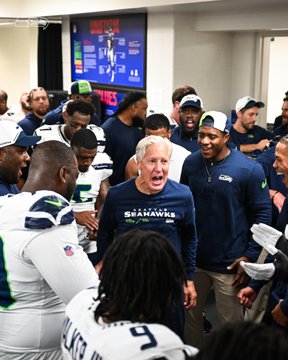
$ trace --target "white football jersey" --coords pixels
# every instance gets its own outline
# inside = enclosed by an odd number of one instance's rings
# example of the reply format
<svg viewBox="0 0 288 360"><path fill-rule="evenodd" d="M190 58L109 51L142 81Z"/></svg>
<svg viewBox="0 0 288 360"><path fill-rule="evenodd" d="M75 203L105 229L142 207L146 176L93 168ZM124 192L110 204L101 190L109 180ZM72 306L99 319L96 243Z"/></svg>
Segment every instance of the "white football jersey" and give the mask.
<svg viewBox="0 0 288 360"><path fill-rule="evenodd" d="M88 172L86 173L80 173L77 182L77 186L74 194L72 203L73 207L73 210L77 212L89 210L93 210L98 195L101 182L110 176L113 170L112 168L113 163L110 157L104 152L105 146L105 134L103 129L93 124L89 124L87 128L94 132L97 138L97 153ZM51 140L56 140L64 143L68 146L70 146L70 140L67 139L64 133L65 124L58 124L54 125L44 125L35 130L34 134L42 137L39 143ZM88 233L86 227L78 224L77 227L79 243L80 243L86 253L92 253L96 252L96 241L89 240Z"/></svg>
<svg viewBox="0 0 288 360"><path fill-rule="evenodd" d="M59 341L64 319L65 305L81 290L89 286L95 286L98 282L98 277L91 263L82 249L78 244L76 224L70 204L65 198L52 191L38 191L34 193L24 192L13 196L6 200L0 211L0 358L4 353L16 359L19 353L38 353L60 349Z"/></svg>
<svg viewBox="0 0 288 360"><path fill-rule="evenodd" d="M93 166L90 166L87 172L80 172L77 179L76 184L76 188L70 203L71 203L74 212L80 212L84 211L95 210L95 204L97 197L99 193L101 182L105 173L103 171L99 171L95 170ZM96 241L89 240L89 235L86 227L81 225L77 224L78 235L79 243L87 254L96 252Z"/></svg>
<svg viewBox="0 0 288 360"><path fill-rule="evenodd" d="M62 142L68 145L70 145L70 140L67 139L65 135L64 130L65 124L57 124L53 125L43 125L35 130L34 135L41 136L41 139L37 144L48 141L53 140L61 141ZM104 152L105 148L106 140L104 130L100 127L97 126L93 124L89 124L86 128L91 130L92 131L93 131L96 136L97 140L97 152L101 153Z"/></svg>
<svg viewBox="0 0 288 360"><path fill-rule="evenodd" d="M66 317L62 337L62 346L63 358L66 360L78 359L89 360L103 359L101 360L136 360L154 359L164 357L168 360L185 360L185 354L192 356L199 351L195 348L185 345L177 335L165 326L158 324L134 323L127 321L114 322L110 324L104 324L102 321L97 323L94 318L94 312L98 304L96 300L99 291L94 287L80 292L68 305L66 309Z"/></svg>

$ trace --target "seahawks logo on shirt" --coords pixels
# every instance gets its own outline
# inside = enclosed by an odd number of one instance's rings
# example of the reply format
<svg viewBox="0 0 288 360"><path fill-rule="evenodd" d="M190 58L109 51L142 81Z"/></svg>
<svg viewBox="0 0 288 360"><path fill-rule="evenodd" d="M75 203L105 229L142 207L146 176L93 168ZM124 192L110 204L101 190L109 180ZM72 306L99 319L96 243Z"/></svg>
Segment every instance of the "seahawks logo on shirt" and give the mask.
<svg viewBox="0 0 288 360"><path fill-rule="evenodd" d="M70 205L67 201L62 198L58 197L54 195L48 195L50 196L45 196L36 201L30 208L25 219L25 228L32 229L44 229L53 227L53 226L70 224L74 221L74 217L72 209Z"/></svg>

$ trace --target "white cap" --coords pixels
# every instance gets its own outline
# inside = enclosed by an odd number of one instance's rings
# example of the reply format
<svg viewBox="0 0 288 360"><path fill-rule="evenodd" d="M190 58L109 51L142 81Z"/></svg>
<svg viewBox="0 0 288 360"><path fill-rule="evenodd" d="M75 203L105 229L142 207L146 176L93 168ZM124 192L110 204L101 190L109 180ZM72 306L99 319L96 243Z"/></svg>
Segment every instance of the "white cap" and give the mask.
<svg viewBox="0 0 288 360"><path fill-rule="evenodd" d="M11 145L22 147L28 147L36 144L41 138L41 136L30 136L26 135L21 127L17 124L12 121L8 120L1 120L0 123L0 148Z"/></svg>
<svg viewBox="0 0 288 360"><path fill-rule="evenodd" d="M203 108L203 104L202 99L198 96L194 94L190 94L183 97L180 103L180 107L181 109L187 107L192 107L196 108L201 109Z"/></svg>
<svg viewBox="0 0 288 360"><path fill-rule="evenodd" d="M253 98L249 96L245 96L237 100L235 107L235 111L238 112L242 110L243 109L248 109L255 106L259 108L263 108L265 105L262 101L257 101Z"/></svg>
<svg viewBox="0 0 288 360"><path fill-rule="evenodd" d="M224 113L217 111L208 111L203 114L201 118L199 123L199 127L204 126L209 126L219 130L223 132L229 133L230 131L231 126L231 122Z"/></svg>

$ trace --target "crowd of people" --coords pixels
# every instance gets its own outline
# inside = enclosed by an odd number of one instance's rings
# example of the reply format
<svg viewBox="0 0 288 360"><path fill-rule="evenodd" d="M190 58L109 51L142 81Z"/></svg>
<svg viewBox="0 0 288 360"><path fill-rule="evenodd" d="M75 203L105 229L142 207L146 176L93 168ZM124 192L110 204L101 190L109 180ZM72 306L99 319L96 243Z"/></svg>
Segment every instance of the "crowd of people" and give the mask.
<svg viewBox="0 0 288 360"><path fill-rule="evenodd" d="M47 91L41 86L21 95L19 106L8 108L5 90L0 92L0 359L36 360L81 359L194 359L205 360L235 357L271 360L274 356L273 347L277 347L277 359L283 359L287 352L288 314L288 203L286 199L288 184L288 167L287 92L283 100L282 113L275 121L275 128L271 132L255 123L260 110L266 104L249 96L242 96L235 104L236 120L233 124L224 112L204 109L203 101L194 88L186 85L175 89L172 95L172 109L170 117L160 114L147 115L148 101L144 92L130 91L124 96L113 116L101 121L92 103L92 87L87 80L72 82L68 97L55 109L51 110ZM221 328L206 334L204 313L211 290L215 296L215 305Z"/></svg>

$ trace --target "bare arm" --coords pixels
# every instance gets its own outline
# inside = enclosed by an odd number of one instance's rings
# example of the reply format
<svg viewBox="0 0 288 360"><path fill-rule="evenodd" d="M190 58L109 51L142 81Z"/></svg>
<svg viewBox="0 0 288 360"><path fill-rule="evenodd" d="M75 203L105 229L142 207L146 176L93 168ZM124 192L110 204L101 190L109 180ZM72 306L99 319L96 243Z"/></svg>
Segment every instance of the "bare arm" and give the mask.
<svg viewBox="0 0 288 360"><path fill-rule="evenodd" d="M126 180L137 177L138 173L137 165L135 159L133 155L128 161L126 165L125 172L125 180Z"/></svg>
<svg viewBox="0 0 288 360"><path fill-rule="evenodd" d="M98 218L99 218L101 213L104 202L108 191L110 187L110 184L108 178L102 180L100 186L99 193L96 200L95 204L95 208L97 211Z"/></svg>

